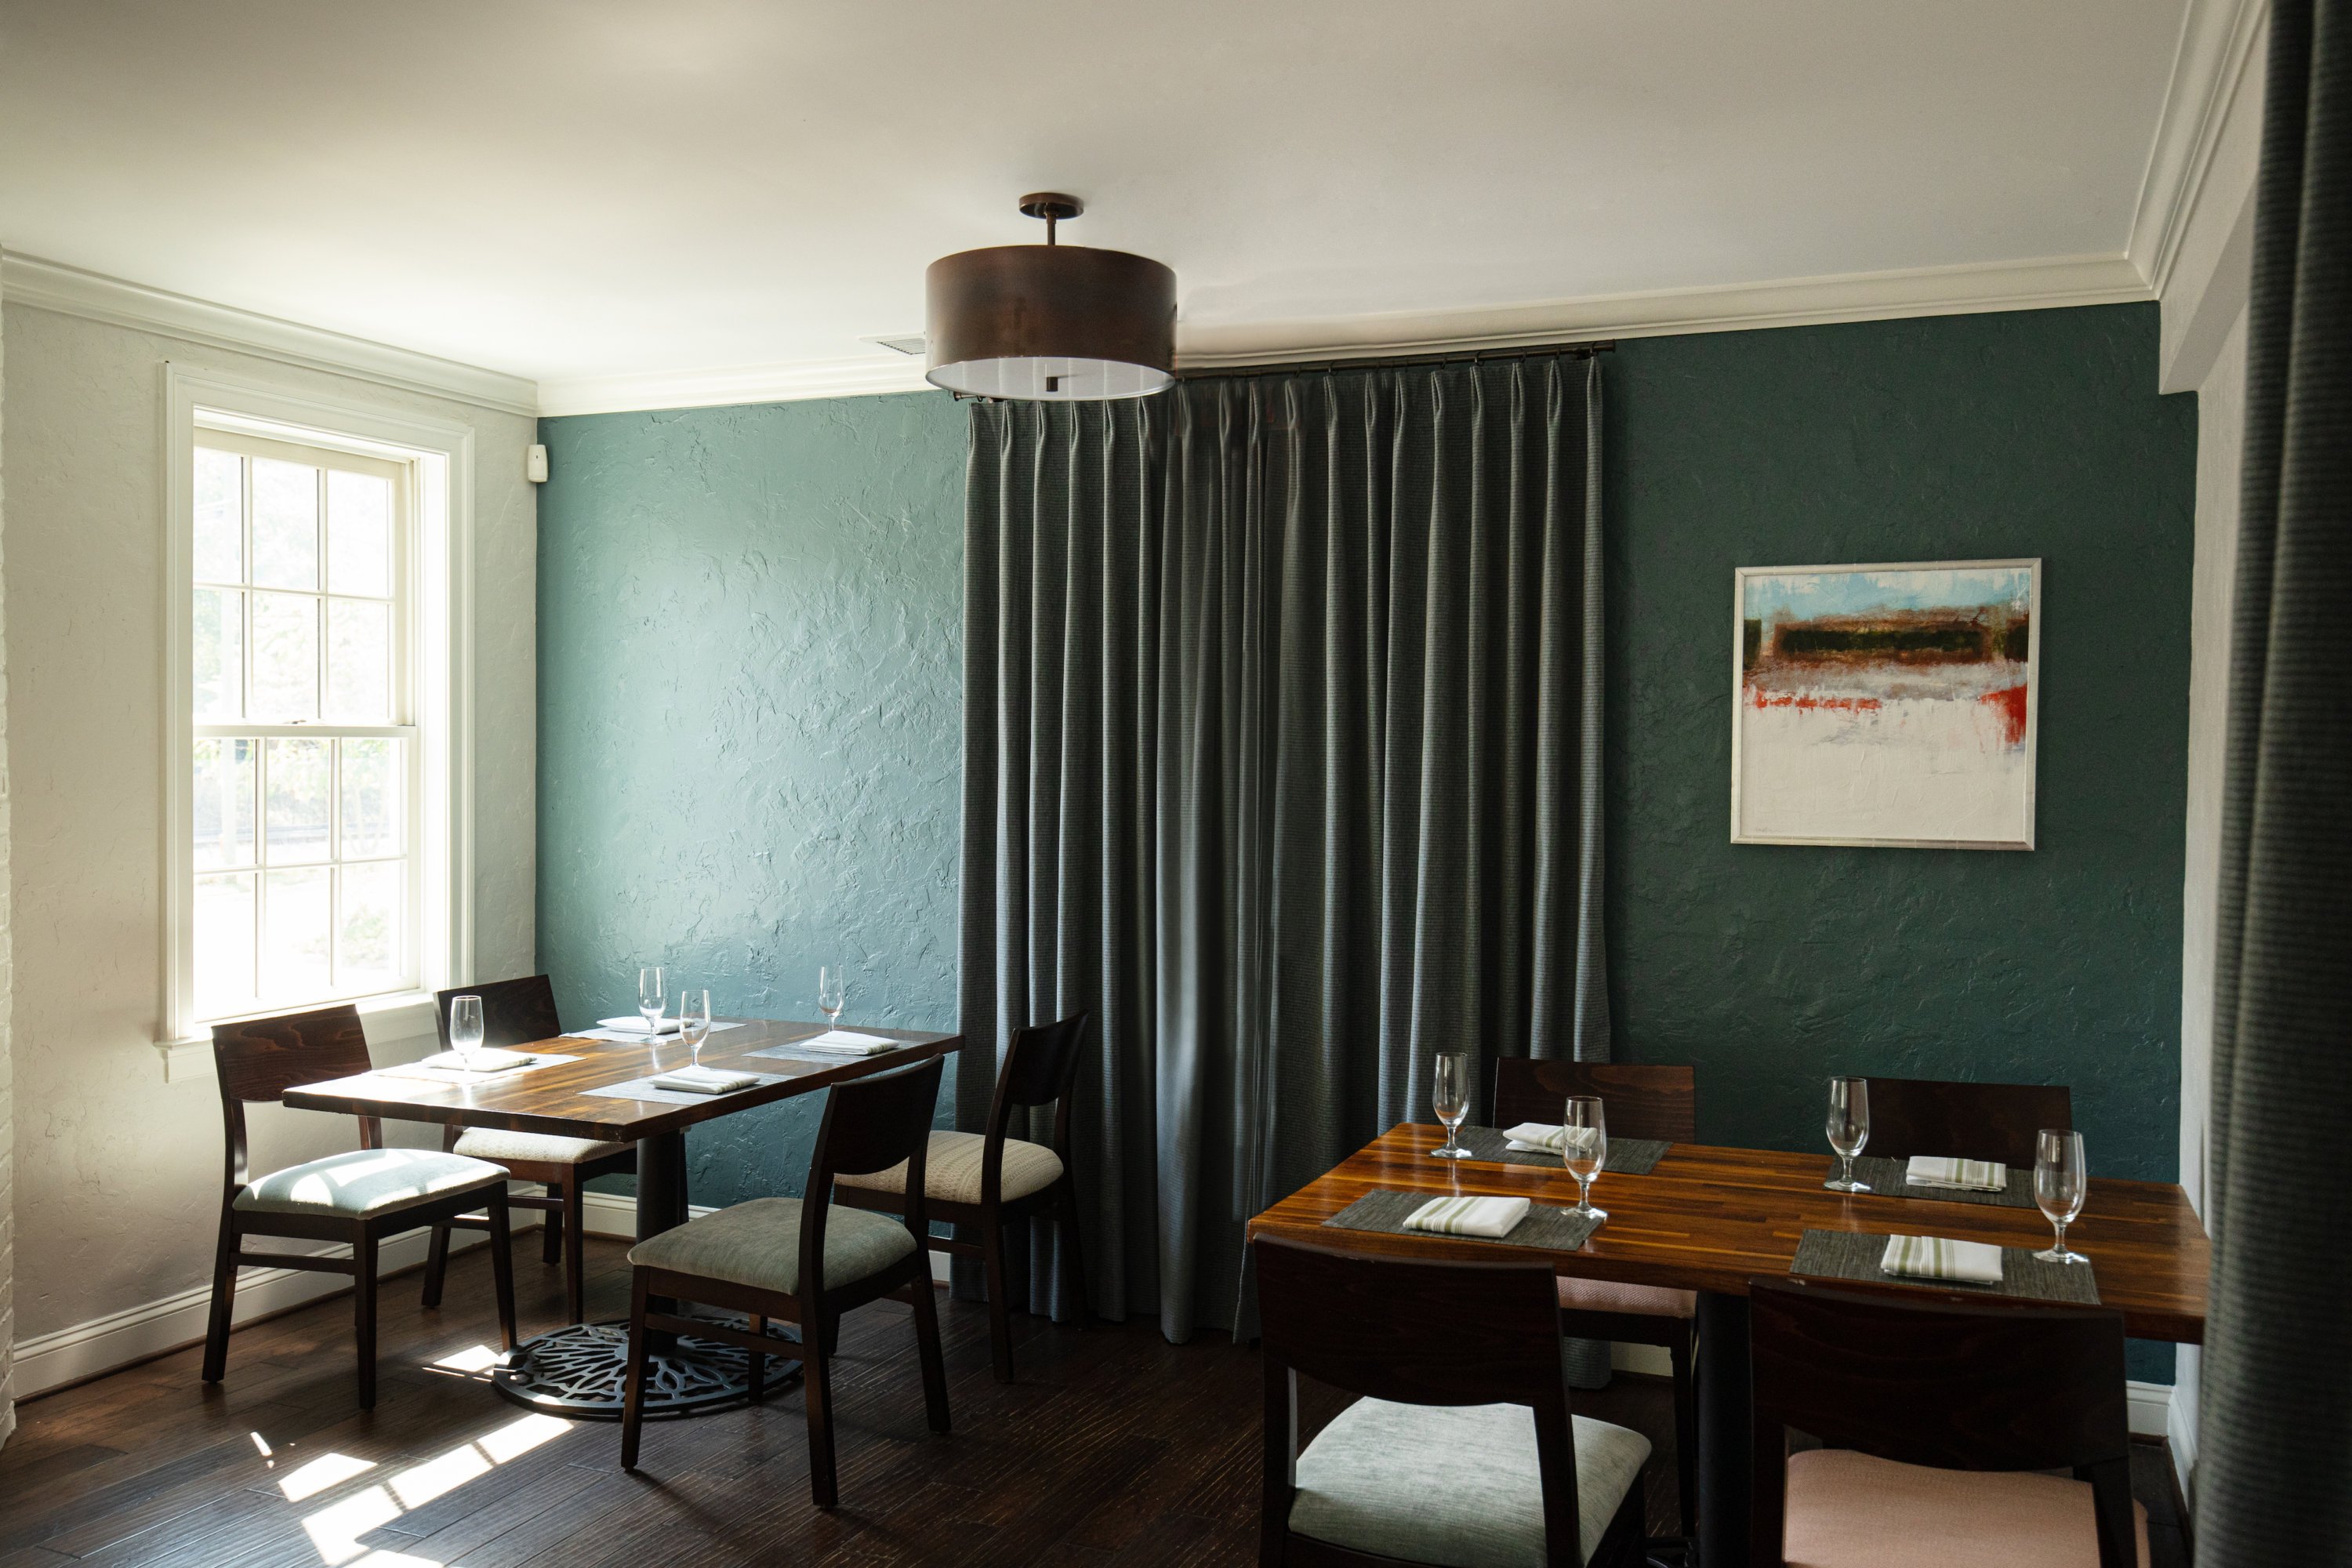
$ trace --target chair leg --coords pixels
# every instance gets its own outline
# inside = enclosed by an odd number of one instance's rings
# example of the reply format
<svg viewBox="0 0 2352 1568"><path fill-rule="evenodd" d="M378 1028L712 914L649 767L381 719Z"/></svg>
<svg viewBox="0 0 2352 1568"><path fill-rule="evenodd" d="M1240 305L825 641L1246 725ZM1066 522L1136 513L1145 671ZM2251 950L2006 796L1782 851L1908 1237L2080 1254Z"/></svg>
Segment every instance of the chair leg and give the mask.
<svg viewBox="0 0 2352 1568"><path fill-rule="evenodd" d="M1091 1316L1080 1229L1079 1207L1074 1184L1065 1175L1060 1204L1060 1241L1067 1291L1073 1307L1072 1324L1083 1327Z"/></svg>
<svg viewBox="0 0 2352 1568"><path fill-rule="evenodd" d="M936 1289L929 1276L927 1253L923 1268L909 1286L929 1429L943 1436L950 1430L947 1387L936 1307Z"/></svg>
<svg viewBox="0 0 2352 1568"><path fill-rule="evenodd" d="M237 1250L237 1235L232 1216L224 1213L217 1242L205 1354L200 1375L205 1384L218 1384L224 1375L237 1271L235 1260Z"/></svg>
<svg viewBox="0 0 2352 1568"><path fill-rule="evenodd" d="M362 1232L354 1239L353 1305L359 1403L361 1409L372 1409L376 1400L376 1330L377 1240L373 1233Z"/></svg>
<svg viewBox="0 0 2352 1568"><path fill-rule="evenodd" d="M814 1303L803 1323L803 1363L809 1451L812 1500L818 1508L831 1509L838 1502L828 1357L824 1342L828 1316L820 1304Z"/></svg>
<svg viewBox="0 0 2352 1568"><path fill-rule="evenodd" d="M764 1373L767 1357L761 1352L753 1352L749 1354L748 1368L749 1397L755 1404L764 1398ZM750 1333L763 1338L768 1334L769 1321L764 1314L752 1314L750 1318Z"/></svg>
<svg viewBox="0 0 2352 1568"><path fill-rule="evenodd" d="M501 1186L491 1191L487 1207L495 1293L503 1349L512 1350L517 1342L516 1310L513 1279L509 1213L505 1188Z"/></svg>
<svg viewBox="0 0 2352 1568"><path fill-rule="evenodd" d="M437 1224L432 1229L423 1286L422 1305L427 1309L436 1309L441 1304L448 1254L451 1226Z"/></svg>
<svg viewBox="0 0 2352 1568"><path fill-rule="evenodd" d="M622 1465L625 1470L634 1470L637 1465L643 1415L643 1406L647 1359L647 1331L645 1322L648 1300L647 1272L643 1268L634 1269L622 1424Z"/></svg>
<svg viewBox="0 0 2352 1568"><path fill-rule="evenodd" d="M576 1178L565 1185L562 1215L568 1321L574 1324L584 1321L584 1184Z"/></svg>
<svg viewBox="0 0 2352 1568"><path fill-rule="evenodd" d="M1697 1448L1692 1337L1688 1329L1668 1347L1674 1384L1679 1521L1685 1542L1695 1539Z"/></svg>
<svg viewBox="0 0 2352 1568"><path fill-rule="evenodd" d="M546 1218L542 1230L542 1265L551 1266L562 1260L569 1208L545 1210ZM565 1199L569 1192L579 1184L575 1182L565 1185L550 1183L547 1196L560 1200Z"/></svg>
<svg viewBox="0 0 2352 1568"><path fill-rule="evenodd" d="M981 1219L982 1255L990 1319L992 1358L994 1377L998 1382L1010 1383L1013 1376L1002 1212L992 1208Z"/></svg>

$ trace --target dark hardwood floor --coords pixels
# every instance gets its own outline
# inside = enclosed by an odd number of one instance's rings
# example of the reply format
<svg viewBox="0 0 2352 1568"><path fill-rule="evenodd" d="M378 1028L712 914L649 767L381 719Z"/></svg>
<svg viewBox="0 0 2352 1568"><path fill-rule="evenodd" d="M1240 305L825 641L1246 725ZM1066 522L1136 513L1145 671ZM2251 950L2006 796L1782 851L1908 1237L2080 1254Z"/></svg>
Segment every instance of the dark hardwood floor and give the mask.
<svg viewBox="0 0 2352 1568"><path fill-rule="evenodd" d="M756 1408L647 1426L641 1473L619 1470L617 1426L532 1416L490 1393L482 1366L495 1336L484 1252L455 1259L443 1308L423 1311L414 1272L388 1281L382 1300L379 1405L365 1415L354 1409L347 1300L330 1300L236 1334L224 1385L203 1389L194 1348L20 1406L20 1429L0 1454L0 1568L56 1564L426 1568L442 1565L688 1568L703 1564L1231 1564L1255 1560L1259 1392L1256 1355L1213 1336L1171 1347L1146 1323L1069 1329L1016 1317L1019 1382L1001 1386L990 1377L985 1310L971 1303L942 1303L955 1432L939 1439L926 1432L908 1309L885 1302L846 1319L835 1378L842 1507L827 1514L809 1503L802 1400L797 1387ZM1667 1531L1675 1515L1670 1395L1663 1382L1622 1376L1579 1409L1646 1432L1657 1446L1646 1480L1654 1531ZM537 1266L537 1247L518 1247L518 1290L526 1334L561 1321L561 1270ZM2183 1562L2158 1451L2134 1479L2157 1524L2155 1568ZM625 1303L626 1268L617 1243L591 1241L590 1315L619 1315Z"/></svg>

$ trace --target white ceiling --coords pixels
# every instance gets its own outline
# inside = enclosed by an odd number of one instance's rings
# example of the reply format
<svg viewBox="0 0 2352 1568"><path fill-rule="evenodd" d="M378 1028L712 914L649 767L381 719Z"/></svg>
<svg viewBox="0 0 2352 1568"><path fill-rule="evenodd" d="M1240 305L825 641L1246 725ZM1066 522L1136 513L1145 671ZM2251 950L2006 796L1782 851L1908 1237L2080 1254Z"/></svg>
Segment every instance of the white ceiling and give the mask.
<svg viewBox="0 0 2352 1568"><path fill-rule="evenodd" d="M1840 276L2125 257L2142 213L2189 0L1191 0L1151 6L1080 0L0 0L0 243L16 252L541 381L733 366L887 362L864 337L920 331L924 265L946 251L1041 237L1013 200L1035 187L1077 192L1091 209L1064 237L1150 254L1178 270L1185 345L1237 353L1330 340L1334 321L1392 340L1540 318L1560 302Z"/></svg>

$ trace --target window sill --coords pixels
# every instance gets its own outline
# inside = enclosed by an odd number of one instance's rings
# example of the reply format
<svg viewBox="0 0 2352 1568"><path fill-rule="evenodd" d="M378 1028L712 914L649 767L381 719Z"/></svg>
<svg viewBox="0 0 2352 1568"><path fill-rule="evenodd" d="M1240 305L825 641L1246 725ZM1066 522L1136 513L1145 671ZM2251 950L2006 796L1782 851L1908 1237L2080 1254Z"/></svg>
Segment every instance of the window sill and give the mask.
<svg viewBox="0 0 2352 1568"><path fill-rule="evenodd" d="M417 990L367 997L352 1004L359 1010L371 1046L388 1046L436 1035L436 997L431 991ZM155 1041L167 1082L209 1080L215 1076L211 1037L208 1032L195 1037Z"/></svg>

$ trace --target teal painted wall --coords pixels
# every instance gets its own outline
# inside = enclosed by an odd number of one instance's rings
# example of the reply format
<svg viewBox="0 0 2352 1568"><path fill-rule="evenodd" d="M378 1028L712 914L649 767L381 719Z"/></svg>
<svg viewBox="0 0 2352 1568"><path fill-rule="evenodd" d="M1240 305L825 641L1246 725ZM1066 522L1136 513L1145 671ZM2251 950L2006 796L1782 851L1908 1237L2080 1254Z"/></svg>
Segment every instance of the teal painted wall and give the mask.
<svg viewBox="0 0 2352 1568"><path fill-rule="evenodd" d="M551 465L540 511L539 952L567 1022L634 1011L637 964L660 961L684 984L709 987L716 1009L745 1016L814 1018L818 965L845 961L854 971L845 1021L912 1027L953 1027L960 843L963 418L945 395L856 399L542 420ZM806 1097L694 1129L688 1139L692 1197L699 1205L799 1191L823 1097Z"/></svg>
<svg viewBox="0 0 2352 1568"><path fill-rule="evenodd" d="M1699 1066L1705 1137L1766 1147L1822 1148L1820 1084L1832 1071L2069 1081L2095 1172L2163 1179L2174 1176L2195 416L2193 399L2156 395L2157 309L2124 306L1629 341L1606 362L1611 701L1609 924L1619 1053ZM946 1026L954 1015L963 418L945 396L923 395L544 420L554 475L541 499L541 949L567 1012L625 1010L640 952L709 976L720 1006L806 1016L815 965L838 950L870 976L852 1012L871 1021ZM1733 847L1728 841L1731 595L1735 566L2034 555L2044 557L2038 832L2034 853ZM815 1107L734 1119L693 1143L696 1201L796 1190ZM2169 1354L2142 1348L2134 1375L2168 1376Z"/></svg>

